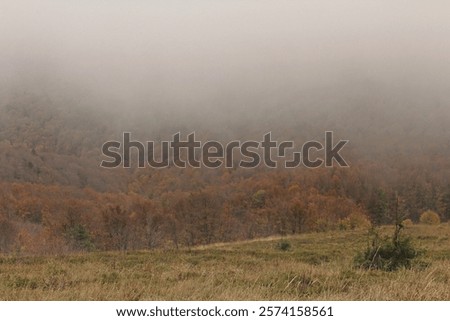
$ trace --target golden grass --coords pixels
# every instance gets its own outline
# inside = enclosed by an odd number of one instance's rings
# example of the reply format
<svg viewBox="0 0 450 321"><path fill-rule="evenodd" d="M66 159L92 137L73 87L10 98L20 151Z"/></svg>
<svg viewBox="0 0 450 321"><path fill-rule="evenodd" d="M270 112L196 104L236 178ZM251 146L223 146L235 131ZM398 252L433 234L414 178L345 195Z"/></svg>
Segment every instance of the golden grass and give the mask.
<svg viewBox="0 0 450 321"><path fill-rule="evenodd" d="M450 224L436 226L415 225L407 228L406 233L412 236L416 246L425 250L422 260L431 263L427 266L416 266L410 270L399 270L394 272L368 271L353 267L353 258L357 251L364 249L367 243L367 231L347 231L305 234L282 238L271 238L227 244L218 244L190 249L166 251L161 250L120 253L115 252L79 254L54 257L26 257L0 256L0 300L7 300L450 300ZM290 243L289 251L282 251L276 246L282 240ZM393 228L384 226L383 233L389 233Z"/></svg>

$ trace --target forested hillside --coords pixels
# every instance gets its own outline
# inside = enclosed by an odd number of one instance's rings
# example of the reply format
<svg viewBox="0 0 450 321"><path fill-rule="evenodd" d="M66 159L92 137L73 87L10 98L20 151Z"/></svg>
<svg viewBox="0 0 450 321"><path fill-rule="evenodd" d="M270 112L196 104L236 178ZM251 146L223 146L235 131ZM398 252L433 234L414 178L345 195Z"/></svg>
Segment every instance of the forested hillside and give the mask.
<svg viewBox="0 0 450 321"><path fill-rule="evenodd" d="M42 0L38 2L1 1L0 14L0 251L21 254L187 247L276 235L343 229L365 228L371 225L391 224L394 212L417 222L424 211L433 210L443 222L450 220L450 30L446 4L396 1L222 1L57 1ZM286 168L261 165L251 170L235 166L216 168L138 168L133 154L131 168L101 168L103 143L122 140L123 133L130 132L134 141L154 141L158 146L179 132L183 140L194 131L199 142L261 141L268 132L279 142L292 140L297 148L309 141L324 142L325 132L333 132L335 142L349 140L341 152L350 167L331 166Z"/></svg>
<svg viewBox="0 0 450 321"><path fill-rule="evenodd" d="M155 118L125 117L120 112L101 113L87 106L34 94L10 96L2 101L0 124L0 250L28 253L59 253L69 251L135 249L188 246L306 232L367 227L371 223L377 224L390 223L389 216L399 200L402 213L417 221L420 214L427 209L435 210L444 221L450 218L449 120L445 108L438 104L431 105L429 114L417 112L418 105L427 102L403 102L406 106L396 105L395 92L383 95L392 108L380 115L375 108L362 111L357 107L370 99L363 95L343 96L341 101L347 101L347 107L316 114L313 108L306 114L291 108L279 111L273 106L259 112L248 122L253 110L243 110L234 120L198 117L194 114L181 114L159 125ZM225 140L235 137L259 138L264 132L271 131L276 137L302 142L309 138L320 140L324 130L332 130L342 138L350 140L345 154L350 163L350 168L286 169L270 169L263 166L253 169L232 168L202 169L172 167L165 169L105 169L100 167L102 145L105 141L119 138L123 131L129 131L142 140L162 140L175 133L178 127L185 135L195 130L201 139ZM313 106L318 98L311 94L306 101ZM305 101L299 100L298 105L305 105Z"/></svg>

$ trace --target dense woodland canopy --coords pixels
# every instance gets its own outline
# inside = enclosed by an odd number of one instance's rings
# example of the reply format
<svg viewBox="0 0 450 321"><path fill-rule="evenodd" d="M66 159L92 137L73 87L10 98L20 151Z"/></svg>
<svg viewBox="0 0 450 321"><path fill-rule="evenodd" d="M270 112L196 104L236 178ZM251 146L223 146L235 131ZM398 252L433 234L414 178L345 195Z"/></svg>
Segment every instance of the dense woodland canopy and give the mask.
<svg viewBox="0 0 450 321"><path fill-rule="evenodd" d="M14 94L2 101L0 124L0 250L24 253L59 253L69 251L142 249L160 247L180 247L269 236L335 229L349 229L389 223L398 195L401 211L416 222L423 211L430 209L436 211L444 221L450 219L450 122L444 101L432 103L429 109L419 109L425 101L399 101L394 89L385 88L380 103L371 95L341 95L340 108L317 112L311 106L322 101L325 93L316 97L312 94L302 99L287 105L274 105L235 112L234 119L207 117L188 113L165 119L162 126L154 118L124 117L120 112L102 113L73 101L54 98L35 93ZM292 139L299 143L309 139L319 139L325 130L333 130L339 138L351 140L343 153L350 164L349 168L321 168L271 169L261 166L255 169L228 168L210 169L179 168L155 169L100 169L101 146L105 141L118 138L125 129L143 140L163 139L180 130L185 134L195 130L201 140L216 139L225 141L232 138L261 138L263 133L270 131L279 139Z"/></svg>
<svg viewBox="0 0 450 321"><path fill-rule="evenodd" d="M422 211L434 210L444 222L450 219L450 32L447 2L429 4L423 1L286 1L63 1L44 0L38 1L2 1L0 10L0 251L22 253L61 253L69 251L112 250L189 247L202 244L334 229L348 229L390 223L395 208L417 222ZM194 131L200 141L260 140L269 131L277 141L294 140L297 147L310 140L322 140L325 131L333 131L336 139L350 140L342 154L351 167L278 169L262 167L252 169L228 168L100 169L102 143L119 139L124 131L131 132L134 140L166 140L179 131L183 137Z"/></svg>

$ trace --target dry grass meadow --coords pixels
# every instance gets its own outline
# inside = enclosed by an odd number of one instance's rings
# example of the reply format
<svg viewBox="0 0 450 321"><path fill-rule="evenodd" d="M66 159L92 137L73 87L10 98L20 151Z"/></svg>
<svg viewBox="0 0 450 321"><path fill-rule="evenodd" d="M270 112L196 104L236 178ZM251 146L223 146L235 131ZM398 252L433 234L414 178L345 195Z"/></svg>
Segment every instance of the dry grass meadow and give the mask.
<svg viewBox="0 0 450 321"><path fill-rule="evenodd" d="M421 258L421 263L408 270L402 269L394 272L368 271L353 266L353 259L356 253L366 247L368 240L366 231L342 231L305 234L284 238L271 238L228 244L217 244L198 248L167 251L159 250L122 253L117 252L77 254L53 257L34 257L0 256L0 300L7 300L315 300L450 300L450 225L446 223L438 226L415 225L406 229L405 234L411 235L415 246L425 251ZM284 251L279 248L280 242L290 243L290 248ZM393 227L383 227L383 233L390 233Z"/></svg>

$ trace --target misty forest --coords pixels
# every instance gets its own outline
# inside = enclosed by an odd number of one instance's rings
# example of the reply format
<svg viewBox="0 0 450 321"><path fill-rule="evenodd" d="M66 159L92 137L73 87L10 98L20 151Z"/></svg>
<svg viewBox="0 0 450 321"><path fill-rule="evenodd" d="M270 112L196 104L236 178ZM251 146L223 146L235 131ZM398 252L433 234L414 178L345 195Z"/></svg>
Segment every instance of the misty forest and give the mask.
<svg viewBox="0 0 450 321"><path fill-rule="evenodd" d="M64 4L48 0L41 4L24 1L7 1L0 3L0 254L6 256L25 257L137 251L196 251L199 247L273 237L294 241L307 235L341 235L319 233L366 233L369 229L390 227L401 216L401 226L447 223L450 218L450 30L444 2L434 6L417 1L403 2L259 1L132 1L72 1ZM193 132L200 141L260 140L269 131L278 141L291 140L298 146L309 140L323 141L325 131L333 131L336 139L349 140L342 153L350 167L291 168L224 168L138 168L134 156L131 168L102 169L102 145L109 140L120 140L123 132L131 132L134 140L163 142L180 131L182 138ZM440 250L440 259L448 260L449 245ZM420 216L426 211L434 213L431 222Z"/></svg>

